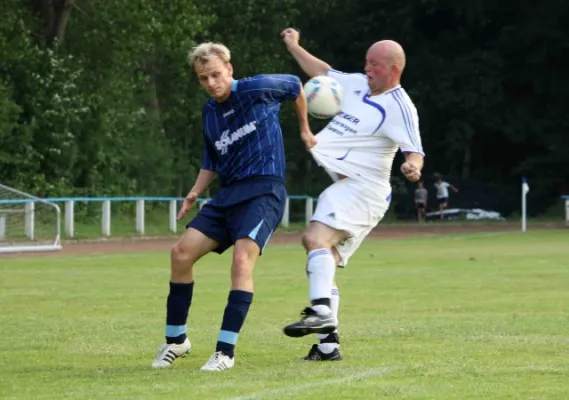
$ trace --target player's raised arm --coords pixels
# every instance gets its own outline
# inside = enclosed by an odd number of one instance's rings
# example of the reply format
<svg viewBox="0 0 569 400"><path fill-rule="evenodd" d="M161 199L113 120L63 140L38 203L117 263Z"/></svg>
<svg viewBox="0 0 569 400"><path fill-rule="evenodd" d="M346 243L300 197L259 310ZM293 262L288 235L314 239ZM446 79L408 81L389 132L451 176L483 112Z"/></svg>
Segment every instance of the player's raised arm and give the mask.
<svg viewBox="0 0 569 400"><path fill-rule="evenodd" d="M240 93L254 93L266 102L282 102L286 100L293 101L299 124L301 138L308 150L316 144L315 138L309 127L307 101L302 82L298 76L286 74L262 74L250 79L240 81Z"/></svg>
<svg viewBox="0 0 569 400"><path fill-rule="evenodd" d="M301 138L308 150L316 144L315 138L309 127L307 101L302 82L298 76L287 74L262 74L251 78L239 80L239 93L249 93L265 102L276 102L281 103L286 100L293 100L299 124Z"/></svg>
<svg viewBox="0 0 569 400"><path fill-rule="evenodd" d="M304 143L306 148L309 149L316 145L316 140L314 135L311 131L308 121L308 112L307 101L305 93L301 84L300 87L300 92L297 98L294 100L294 104L299 123L299 127L301 135L301 138Z"/></svg>
<svg viewBox="0 0 569 400"><path fill-rule="evenodd" d="M246 94L254 97L268 103L274 102L281 103L286 100L296 100L302 88L302 82L298 76L287 74L261 74L253 77L239 80L239 93Z"/></svg>
<svg viewBox="0 0 569 400"><path fill-rule="evenodd" d="M304 49L299 43L299 32L292 28L287 28L281 32L281 36L286 45L288 50L303 70L310 78L321 75L326 75L331 68L331 66L325 62L317 58Z"/></svg>

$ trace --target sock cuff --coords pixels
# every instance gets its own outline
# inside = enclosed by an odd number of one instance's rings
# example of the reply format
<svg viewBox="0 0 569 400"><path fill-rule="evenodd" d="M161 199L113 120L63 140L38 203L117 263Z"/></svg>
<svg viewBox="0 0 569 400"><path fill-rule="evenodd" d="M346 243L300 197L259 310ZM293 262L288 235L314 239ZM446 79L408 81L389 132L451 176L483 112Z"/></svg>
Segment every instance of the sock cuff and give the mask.
<svg viewBox="0 0 569 400"><path fill-rule="evenodd" d="M254 293L245 291L239 290L233 290L229 292L228 300L229 302L234 303L252 303L253 298L253 294Z"/></svg>
<svg viewBox="0 0 569 400"><path fill-rule="evenodd" d="M324 248L320 248L322 249L316 249L309 252L308 253L308 260L309 260L315 257L322 256L329 256L334 257L332 252L330 249Z"/></svg>
<svg viewBox="0 0 569 400"><path fill-rule="evenodd" d="M320 344L327 343L331 343L340 344L338 332L335 332L327 335L319 335L320 343Z"/></svg>
<svg viewBox="0 0 569 400"><path fill-rule="evenodd" d="M172 292L184 292L192 290L194 285L194 281L190 282L192 283L183 283L169 282L170 290Z"/></svg>

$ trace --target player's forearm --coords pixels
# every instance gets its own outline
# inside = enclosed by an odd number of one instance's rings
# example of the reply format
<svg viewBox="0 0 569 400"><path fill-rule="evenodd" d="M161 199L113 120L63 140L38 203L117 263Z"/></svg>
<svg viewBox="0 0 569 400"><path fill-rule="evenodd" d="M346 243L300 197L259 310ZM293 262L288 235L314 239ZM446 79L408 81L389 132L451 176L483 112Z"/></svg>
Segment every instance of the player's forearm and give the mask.
<svg viewBox="0 0 569 400"><path fill-rule="evenodd" d="M299 96L294 101L294 105L298 120L301 133L310 129L308 121L308 112L307 101L305 93L301 84L301 90Z"/></svg>
<svg viewBox="0 0 569 400"><path fill-rule="evenodd" d="M211 170L204 169L200 169L194 185L190 191L191 192L195 192L198 196L206 189L216 176L216 172Z"/></svg>
<svg viewBox="0 0 569 400"><path fill-rule="evenodd" d="M405 154L405 158L407 162L414 165L420 171L422 170L424 162L424 157L422 154L416 153L403 153Z"/></svg>
<svg viewBox="0 0 569 400"><path fill-rule="evenodd" d="M326 75L331 68L331 66L325 62L317 58L304 49L301 45L296 44L287 47L288 50L304 72L311 78L315 76L322 75Z"/></svg>

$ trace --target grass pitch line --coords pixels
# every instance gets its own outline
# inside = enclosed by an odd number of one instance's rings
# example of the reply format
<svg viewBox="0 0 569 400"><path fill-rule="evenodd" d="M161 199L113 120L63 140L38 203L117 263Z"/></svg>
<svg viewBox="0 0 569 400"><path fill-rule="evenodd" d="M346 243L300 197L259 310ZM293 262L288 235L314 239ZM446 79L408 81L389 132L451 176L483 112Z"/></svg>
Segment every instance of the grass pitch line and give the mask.
<svg viewBox="0 0 569 400"><path fill-rule="evenodd" d="M285 386L278 388L264 390L244 396L232 397L226 400L250 400L266 398L272 398L273 396L285 394L289 395L294 392L304 391L308 389L323 387L328 387L326 386L341 384L364 378L385 376L391 369L387 367L383 367L379 368L373 368L362 372L349 374L339 378L324 380L302 384Z"/></svg>

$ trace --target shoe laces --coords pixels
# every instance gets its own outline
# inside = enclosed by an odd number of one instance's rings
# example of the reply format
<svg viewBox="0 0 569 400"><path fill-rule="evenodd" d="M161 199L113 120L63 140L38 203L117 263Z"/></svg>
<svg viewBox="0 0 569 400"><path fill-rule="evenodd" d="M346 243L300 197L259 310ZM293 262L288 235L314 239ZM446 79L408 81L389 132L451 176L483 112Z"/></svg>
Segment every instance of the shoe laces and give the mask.
<svg viewBox="0 0 569 400"><path fill-rule="evenodd" d="M315 310L310 307L306 307L301 313L301 315L305 317L313 315L315 315L318 313Z"/></svg>
<svg viewBox="0 0 569 400"><path fill-rule="evenodd" d="M167 354L169 350L173 348L171 344L162 344L158 349L156 358L158 359L162 359Z"/></svg>
<svg viewBox="0 0 569 400"><path fill-rule="evenodd" d="M215 352L210 358L206 364L208 366L213 366L218 364L220 359L223 354L221 351L217 351L219 352Z"/></svg>

